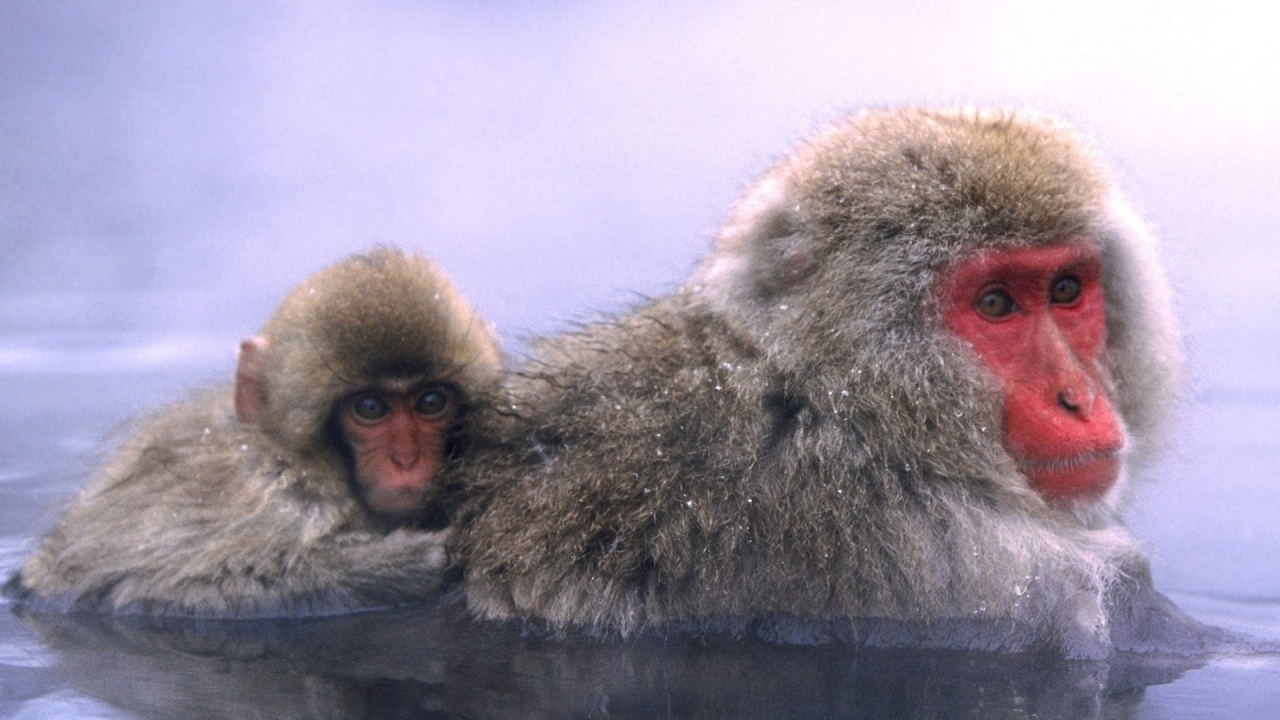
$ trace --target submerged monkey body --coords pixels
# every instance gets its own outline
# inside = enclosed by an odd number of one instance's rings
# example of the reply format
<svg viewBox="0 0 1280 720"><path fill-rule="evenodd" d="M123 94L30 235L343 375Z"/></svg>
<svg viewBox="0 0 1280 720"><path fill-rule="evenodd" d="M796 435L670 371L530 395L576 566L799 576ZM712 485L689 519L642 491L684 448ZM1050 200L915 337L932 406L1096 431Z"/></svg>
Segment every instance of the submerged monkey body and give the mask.
<svg viewBox="0 0 1280 720"><path fill-rule="evenodd" d="M531 615L561 625L624 633L712 620L790 616L801 619L986 620L1010 618L1029 627L1040 625L1088 600L1098 609L1122 580L1142 577L1146 567L1132 539L1120 528L1083 528L1069 515L970 475L944 475L927 460L886 449L882 429L908 420L909 398L887 403L865 401L877 378L851 376L830 390L776 368L763 349L726 326L697 294L681 294L640 309L625 319L547 342L516 384L510 446L477 446L471 461L484 472L483 509L466 530L464 565L471 605L489 618ZM617 443L621 431L645 443ZM939 459L956 449L938 442ZM642 358L628 348L646 348Z"/></svg>
<svg viewBox="0 0 1280 720"><path fill-rule="evenodd" d="M21 571L21 584L38 590L43 603L56 608L103 608L125 613L231 617L322 614L390 604L409 598L430 597L439 587L445 562L444 533L404 529L391 532L372 517L343 483L329 482L334 459L292 454L236 420L229 388L207 392L168 408L142 423L78 498Z"/></svg>
<svg viewBox="0 0 1280 720"><path fill-rule="evenodd" d="M1047 119L988 111L935 112L910 110L862 112L820 134L766 173L738 205L711 253L684 288L620 316L541 343L510 388L512 417L485 436L463 467L472 495L456 540L469 603L483 617L536 619L557 627L626 634L653 628L813 624L858 629L900 622L911 644L934 628L986 627L983 646L1009 650L1048 648L1095 657L1134 643L1146 626L1198 628L1152 590L1146 560L1114 514L1119 492L1054 503L1035 490L1004 443L1002 389L967 342L944 330L936 287L949 268L984 253L1081 243L1101 252L1106 304L1106 346L1082 361L1097 392L1107 392L1130 433L1125 458L1144 457L1176 390L1179 371L1178 336L1149 234L1118 204L1104 171L1071 132Z"/></svg>

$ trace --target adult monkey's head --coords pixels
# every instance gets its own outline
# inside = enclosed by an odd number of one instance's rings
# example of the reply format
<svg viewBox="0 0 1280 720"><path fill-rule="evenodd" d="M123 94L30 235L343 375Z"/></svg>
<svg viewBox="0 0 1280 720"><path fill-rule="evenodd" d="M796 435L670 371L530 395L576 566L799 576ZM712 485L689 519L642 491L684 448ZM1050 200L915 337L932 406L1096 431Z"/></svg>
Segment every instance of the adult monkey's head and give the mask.
<svg viewBox="0 0 1280 720"><path fill-rule="evenodd" d="M1180 371L1180 343L1163 274L1154 256L1154 240L1119 197L1106 171L1075 133L1054 121L1029 113L971 109L953 111L901 110L861 112L819 134L778 165L749 193L695 282L756 335L770 337L776 361L794 368L797 387L810 396L850 389L849 417L871 448L889 448L885 463L922 463L930 475L1035 491L1042 500L1087 517L1113 503L1128 461L1148 447L1176 392Z"/></svg>

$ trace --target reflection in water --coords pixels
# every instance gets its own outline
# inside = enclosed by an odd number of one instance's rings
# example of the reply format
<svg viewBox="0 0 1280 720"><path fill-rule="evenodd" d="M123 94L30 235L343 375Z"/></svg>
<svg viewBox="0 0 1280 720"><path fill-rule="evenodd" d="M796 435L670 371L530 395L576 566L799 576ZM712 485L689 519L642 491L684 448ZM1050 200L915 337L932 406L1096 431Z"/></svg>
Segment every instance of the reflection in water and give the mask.
<svg viewBox="0 0 1280 720"><path fill-rule="evenodd" d="M1088 661L944 651L873 650L841 646L781 646L713 639L651 638L625 642L531 636L514 627L472 622L454 600L440 605L311 621L234 622L172 621L156 624L138 619L28 615L25 619L55 653L58 672L82 692L142 718L190 718L599 717L626 718L985 717L1095 718L1132 717L1148 685L1170 682L1195 663L1184 659Z"/></svg>

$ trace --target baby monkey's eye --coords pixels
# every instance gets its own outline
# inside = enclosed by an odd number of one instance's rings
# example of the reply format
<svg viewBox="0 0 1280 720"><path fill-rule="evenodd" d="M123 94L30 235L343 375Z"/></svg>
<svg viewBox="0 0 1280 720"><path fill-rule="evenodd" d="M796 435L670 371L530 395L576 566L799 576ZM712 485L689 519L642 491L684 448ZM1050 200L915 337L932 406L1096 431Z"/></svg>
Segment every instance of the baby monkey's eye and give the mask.
<svg viewBox="0 0 1280 720"><path fill-rule="evenodd" d="M362 394L352 400L350 406L351 412L360 420L367 422L373 422L381 419L389 413L390 408L387 402L376 394Z"/></svg>
<svg viewBox="0 0 1280 720"><path fill-rule="evenodd" d="M430 418L438 417L449 409L451 398L447 391L439 388L431 388L421 392L414 405L414 411L421 415Z"/></svg>

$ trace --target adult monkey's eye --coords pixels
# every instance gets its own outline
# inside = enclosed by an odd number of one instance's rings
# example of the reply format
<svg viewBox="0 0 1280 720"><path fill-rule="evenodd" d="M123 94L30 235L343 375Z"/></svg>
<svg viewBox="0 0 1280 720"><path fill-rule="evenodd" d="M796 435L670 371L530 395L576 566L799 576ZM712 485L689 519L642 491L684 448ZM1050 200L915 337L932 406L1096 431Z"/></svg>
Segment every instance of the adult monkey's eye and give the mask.
<svg viewBox="0 0 1280 720"><path fill-rule="evenodd" d="M439 388L432 388L424 391L420 394L414 405L415 412L429 418L437 417L444 413L449 407L450 397L447 392Z"/></svg>
<svg viewBox="0 0 1280 720"><path fill-rule="evenodd" d="M1003 290L990 290L979 297L975 304L976 309L985 316L993 318L1003 317L1014 311L1018 307L1014 300Z"/></svg>
<svg viewBox="0 0 1280 720"><path fill-rule="evenodd" d="M387 415L390 409L388 403L376 394L362 394L352 400L350 406L351 412L360 420L367 422L373 422L381 419Z"/></svg>
<svg viewBox="0 0 1280 720"><path fill-rule="evenodd" d="M1077 277L1069 275L1058 279L1050 289L1050 302L1057 304L1070 304L1080 297L1082 290L1082 285Z"/></svg>

